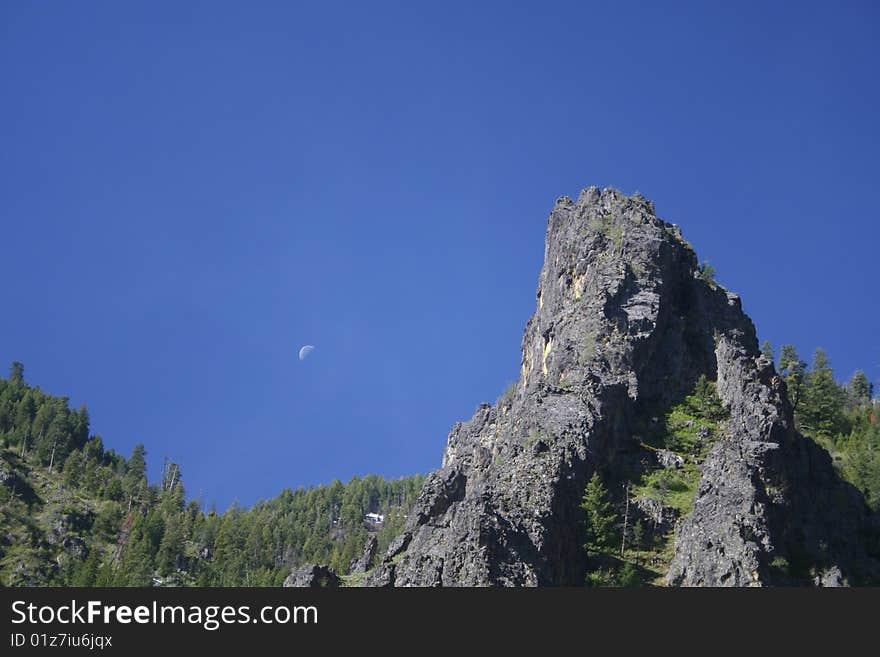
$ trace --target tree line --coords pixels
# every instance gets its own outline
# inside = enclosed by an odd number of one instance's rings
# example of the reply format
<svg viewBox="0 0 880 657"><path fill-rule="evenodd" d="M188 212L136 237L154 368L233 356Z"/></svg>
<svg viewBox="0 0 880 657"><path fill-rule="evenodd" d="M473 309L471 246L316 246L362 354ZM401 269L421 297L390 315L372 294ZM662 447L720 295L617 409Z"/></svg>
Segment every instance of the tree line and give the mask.
<svg viewBox="0 0 880 657"><path fill-rule="evenodd" d="M817 442L830 453L840 474L863 493L868 504L875 512L880 511L880 404L874 397L873 385L863 371L856 371L845 384L837 383L827 352L821 348L815 349L810 366L800 357L793 345L783 345L777 363L777 371L786 382L789 398L793 407L796 426L801 433ZM774 349L766 341L761 349L767 358L774 360Z"/></svg>
<svg viewBox="0 0 880 657"><path fill-rule="evenodd" d="M146 586L155 585L240 586L279 586L291 569L308 562L328 563L341 573L347 573L352 560L360 556L368 535L376 534L381 552L399 532L406 512L421 489L422 476L389 480L372 475L315 487L284 490L279 496L244 509L234 505L224 513L203 509L198 501L187 499L180 465L167 460L159 482L148 482L146 449L138 444L127 459L104 446L101 436L89 434L89 417L85 406L71 411L67 397L55 397L25 383L23 365L14 362L8 379L0 381L0 585ZM367 512L383 513L385 522L378 526L363 522Z"/></svg>

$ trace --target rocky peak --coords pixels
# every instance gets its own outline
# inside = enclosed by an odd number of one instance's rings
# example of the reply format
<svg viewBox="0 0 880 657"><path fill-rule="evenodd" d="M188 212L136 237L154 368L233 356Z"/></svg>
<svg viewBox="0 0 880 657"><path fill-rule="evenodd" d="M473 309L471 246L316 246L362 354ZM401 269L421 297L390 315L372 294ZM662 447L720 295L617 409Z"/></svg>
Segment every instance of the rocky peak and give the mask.
<svg viewBox="0 0 880 657"><path fill-rule="evenodd" d="M493 405L482 404L470 420L452 427L440 469L429 476L404 530L367 582L374 585L581 585L586 572L580 503L586 480L597 469L614 472L626 468L639 448L639 429L650 409L665 408L688 393L702 374L717 382L718 394L731 413L725 434L702 465L702 477L692 513L679 522L669 584L761 584L774 582L773 559L795 552L813 579L827 583L845 580L859 543L855 536L865 523L864 505L856 493L838 480L825 453L795 433L783 383L759 353L754 326L742 310L739 298L701 273L697 257L677 226L659 219L650 200L590 186L576 200L560 197L549 215L543 264L538 283L535 312L523 332L520 380ZM840 513L812 518L808 490L817 485L840 502Z"/></svg>

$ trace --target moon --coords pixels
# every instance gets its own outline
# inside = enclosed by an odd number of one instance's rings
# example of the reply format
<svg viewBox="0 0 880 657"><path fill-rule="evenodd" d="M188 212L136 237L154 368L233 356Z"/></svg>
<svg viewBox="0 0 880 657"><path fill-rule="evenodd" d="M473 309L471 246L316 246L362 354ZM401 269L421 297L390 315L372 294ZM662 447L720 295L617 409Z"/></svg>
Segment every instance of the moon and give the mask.
<svg viewBox="0 0 880 657"><path fill-rule="evenodd" d="M299 351L299 360L301 361L305 359L316 347L312 345L304 345Z"/></svg>

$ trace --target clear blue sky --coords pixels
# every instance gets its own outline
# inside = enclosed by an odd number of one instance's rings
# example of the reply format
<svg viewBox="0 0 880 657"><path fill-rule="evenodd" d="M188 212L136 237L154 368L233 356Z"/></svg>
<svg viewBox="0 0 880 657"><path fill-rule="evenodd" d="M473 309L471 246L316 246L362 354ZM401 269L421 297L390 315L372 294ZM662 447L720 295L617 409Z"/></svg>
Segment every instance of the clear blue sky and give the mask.
<svg viewBox="0 0 880 657"><path fill-rule="evenodd" d="M93 431L126 455L137 441L145 443L154 477L166 456L180 461L189 493L225 508L234 498L245 505L293 487L369 473L397 476L436 468L451 424L469 417L481 400L493 400L518 373L520 337L534 302L547 216L556 198L593 184L646 194L716 268L719 281L741 294L763 340L794 343L805 357L822 344L842 379L860 367L879 380L878 227L880 14L872 2L799 3L447 2L436 3L10 2L0 3L0 222L4 281L0 363L22 360L28 381L90 407ZM308 342L318 347L306 361L297 361L297 350Z"/></svg>

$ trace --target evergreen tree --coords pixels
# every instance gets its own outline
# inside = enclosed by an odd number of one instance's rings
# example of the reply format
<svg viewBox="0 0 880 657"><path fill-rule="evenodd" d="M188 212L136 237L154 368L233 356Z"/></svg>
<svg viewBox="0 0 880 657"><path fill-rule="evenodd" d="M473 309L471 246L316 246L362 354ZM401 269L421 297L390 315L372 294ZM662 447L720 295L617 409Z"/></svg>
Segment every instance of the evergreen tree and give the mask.
<svg viewBox="0 0 880 657"><path fill-rule="evenodd" d="M114 477L108 481L102 492L104 499L117 501L121 501L124 499L125 495L123 488L122 483L118 477Z"/></svg>
<svg viewBox="0 0 880 657"><path fill-rule="evenodd" d="M709 420L718 421L727 417L727 411L716 392L715 384L709 381L705 375L700 375L695 385L693 393L685 398L685 407L695 416Z"/></svg>
<svg viewBox="0 0 880 657"><path fill-rule="evenodd" d="M87 443L89 436L89 428L90 420L88 412L85 405L81 405L78 411L71 414L71 432L75 448L81 448Z"/></svg>
<svg viewBox="0 0 880 657"><path fill-rule="evenodd" d="M17 361L15 361L11 364L9 378L9 382L13 384L18 385L22 384L24 380L24 367L22 363Z"/></svg>
<svg viewBox="0 0 880 657"><path fill-rule="evenodd" d="M130 507L143 501L145 497L147 488L146 477L146 452L143 444L137 444L134 448L131 456L126 465L126 470L123 479L123 488L125 495Z"/></svg>
<svg viewBox="0 0 880 657"><path fill-rule="evenodd" d="M771 344L768 340L765 340L761 347L761 352L771 363L775 363L775 355L774 350Z"/></svg>
<svg viewBox="0 0 880 657"><path fill-rule="evenodd" d="M32 443L31 439L32 435L31 426L37 411L37 407L34 396L30 389L20 399L16 406L15 423L15 428L13 432L15 439L13 444L21 444L23 454L27 456L27 451L32 447Z"/></svg>
<svg viewBox="0 0 880 657"><path fill-rule="evenodd" d="M120 568L115 574L115 585L120 586L143 587L151 586L154 573L154 551L148 537L142 533L138 532L133 534L125 550L125 554Z"/></svg>
<svg viewBox="0 0 880 657"><path fill-rule="evenodd" d="M710 284L714 286L716 284L715 277L716 270L708 261L704 261L700 266L699 274L701 279Z"/></svg>
<svg viewBox="0 0 880 657"><path fill-rule="evenodd" d="M71 582L71 586L78 587L89 587L96 586L96 582L100 565L100 555L97 547L93 547L90 551L86 559L75 570Z"/></svg>
<svg viewBox="0 0 880 657"><path fill-rule="evenodd" d="M114 572L112 563L109 560L100 566L96 574L94 586L99 587L111 587L116 585L116 577Z"/></svg>
<svg viewBox="0 0 880 657"><path fill-rule="evenodd" d="M867 377L863 371L857 370L853 375L847 387L848 396L851 404L855 406L870 403L873 396L873 385L868 381Z"/></svg>
<svg viewBox="0 0 880 657"><path fill-rule="evenodd" d="M126 480L130 479L137 482L146 475L146 452L143 444L138 443L134 448L132 454L127 463L126 474Z"/></svg>
<svg viewBox="0 0 880 657"><path fill-rule="evenodd" d="M789 397L795 412L799 409L804 390L804 386L807 364L800 359L793 345L783 345L781 348L778 369L786 383L788 390Z"/></svg>
<svg viewBox="0 0 880 657"><path fill-rule="evenodd" d="M584 547L588 554L594 554L612 549L614 540L614 530L617 523L617 516L612 505L608 499L608 493L598 473L594 472L585 489L581 507L586 514L585 523L586 530Z"/></svg>
<svg viewBox="0 0 880 657"><path fill-rule="evenodd" d="M864 495L869 506L876 511L880 511L880 429L877 425L873 425L861 432L854 431L849 440L843 457L844 465L844 471L848 480L854 484Z"/></svg>
<svg viewBox="0 0 880 657"><path fill-rule="evenodd" d="M832 439L839 433L843 431L843 396L842 391L836 382L826 352L821 348L817 348L814 355L812 369L806 379L804 393L804 402L801 411L802 428L815 437Z"/></svg>
<svg viewBox="0 0 880 657"><path fill-rule="evenodd" d="M85 457L81 452L76 451L68 456L63 468L63 480L65 484L70 487L78 487L82 478L85 469L84 464Z"/></svg>
<svg viewBox="0 0 880 657"><path fill-rule="evenodd" d="M182 518L177 514L173 514L166 520L164 533L159 547L156 559L156 564L160 575L165 576L175 571L182 558L185 538L182 525Z"/></svg>
<svg viewBox="0 0 880 657"><path fill-rule="evenodd" d="M638 553L643 548L645 533L644 525L641 520L637 520L633 526L631 541L632 539L632 546Z"/></svg>

